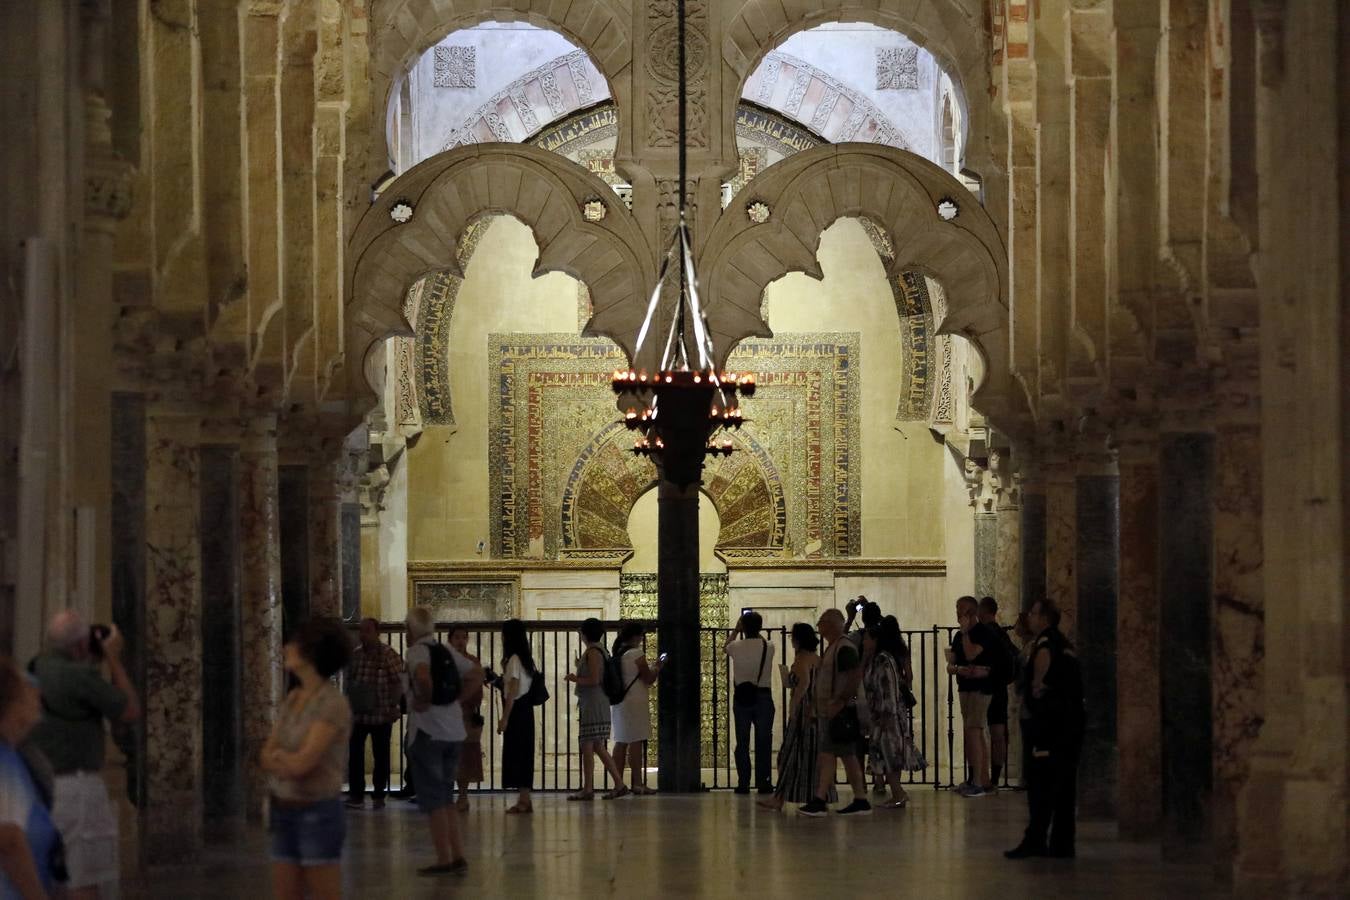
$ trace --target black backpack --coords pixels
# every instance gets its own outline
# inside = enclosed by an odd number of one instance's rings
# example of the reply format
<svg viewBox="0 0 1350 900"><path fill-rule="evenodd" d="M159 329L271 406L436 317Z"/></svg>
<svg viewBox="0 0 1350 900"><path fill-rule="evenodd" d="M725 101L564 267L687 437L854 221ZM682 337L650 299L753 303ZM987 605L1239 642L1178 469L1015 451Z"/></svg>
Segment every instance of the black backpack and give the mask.
<svg viewBox="0 0 1350 900"><path fill-rule="evenodd" d="M603 648L599 648L604 658L604 663L602 669L602 688L611 705L619 705L623 700L629 688L623 683L621 664L621 659L605 652Z"/></svg>
<svg viewBox="0 0 1350 900"><path fill-rule="evenodd" d="M993 625L989 628L997 637L996 659L997 663L992 667L991 678L997 685L1008 685L1017 681L1019 654L1007 632L1001 626Z"/></svg>
<svg viewBox="0 0 1350 900"><path fill-rule="evenodd" d="M462 686L460 674L450 649L438 641L429 645L429 673L432 686L431 705L440 706L451 704L459 698Z"/></svg>

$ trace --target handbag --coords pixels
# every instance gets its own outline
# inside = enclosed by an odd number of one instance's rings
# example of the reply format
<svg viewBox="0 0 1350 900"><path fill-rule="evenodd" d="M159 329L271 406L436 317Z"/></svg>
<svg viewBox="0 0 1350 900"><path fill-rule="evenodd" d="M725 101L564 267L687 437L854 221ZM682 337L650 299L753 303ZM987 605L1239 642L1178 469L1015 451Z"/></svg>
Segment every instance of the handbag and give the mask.
<svg viewBox="0 0 1350 900"><path fill-rule="evenodd" d="M758 690L758 683L761 678L767 655L768 641L764 639L764 646L762 650L760 664L754 681L741 682L735 685L733 695L733 701L736 706L753 706L756 701Z"/></svg>
<svg viewBox="0 0 1350 900"><path fill-rule="evenodd" d="M551 698L541 673L535 672L533 675L530 687L522 698L527 704L533 707L543 705Z"/></svg>

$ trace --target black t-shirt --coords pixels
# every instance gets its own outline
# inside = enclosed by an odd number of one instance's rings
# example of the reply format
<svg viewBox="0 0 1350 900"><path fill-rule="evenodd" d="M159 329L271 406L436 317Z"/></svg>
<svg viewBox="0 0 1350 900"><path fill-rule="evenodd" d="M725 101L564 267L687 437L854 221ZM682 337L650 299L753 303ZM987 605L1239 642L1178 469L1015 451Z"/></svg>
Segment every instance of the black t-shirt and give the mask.
<svg viewBox="0 0 1350 900"><path fill-rule="evenodd" d="M952 644L954 664L958 666L975 665L996 668L995 654L999 651L998 638L985 623L977 623L968 634L970 641L982 648L980 653L975 659L967 659L962 634L959 630L953 637ZM993 695L994 690L994 682L992 678L973 678L956 675L958 692L975 692Z"/></svg>

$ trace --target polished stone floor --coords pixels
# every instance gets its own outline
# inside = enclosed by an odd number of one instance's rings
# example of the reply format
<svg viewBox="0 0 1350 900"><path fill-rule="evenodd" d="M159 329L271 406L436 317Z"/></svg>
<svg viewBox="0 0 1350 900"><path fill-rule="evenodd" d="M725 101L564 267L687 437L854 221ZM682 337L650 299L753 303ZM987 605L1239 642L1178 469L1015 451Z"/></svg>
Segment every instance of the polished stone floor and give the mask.
<svg viewBox="0 0 1350 900"><path fill-rule="evenodd" d="M1025 798L1020 792L969 800L917 787L906 811L877 811L869 817L810 819L756 809L752 798L719 793L695 797L626 798L615 802L570 803L558 794L537 795L534 816L504 816L505 796L480 795L467 817L470 872L465 878L419 879L411 870L430 861L430 839L421 818L409 804L393 800L385 810L350 812L345 872L346 897L389 899L445 896L536 897L738 897L889 896L936 898L1091 897L1147 898L1224 896L1204 862L1183 866L1161 863L1156 845L1117 843L1107 825L1087 824L1081 831L1078 860L1005 861L1000 852L1016 843L1024 824ZM270 895L263 834L253 834L240 846L213 849L199 868L160 872L150 884L124 884L123 898L260 898Z"/></svg>

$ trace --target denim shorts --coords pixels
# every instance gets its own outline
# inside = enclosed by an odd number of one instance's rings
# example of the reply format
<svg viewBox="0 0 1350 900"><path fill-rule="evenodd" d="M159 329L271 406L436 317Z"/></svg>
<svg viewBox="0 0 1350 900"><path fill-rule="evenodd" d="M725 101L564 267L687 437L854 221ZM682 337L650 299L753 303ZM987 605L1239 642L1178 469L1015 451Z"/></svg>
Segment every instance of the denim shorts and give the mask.
<svg viewBox="0 0 1350 900"><path fill-rule="evenodd" d="M304 866L316 866L340 863L346 830L346 821L341 799L336 797L302 806L282 806L274 799L270 805L269 827L271 859L275 862L288 863Z"/></svg>
<svg viewBox="0 0 1350 900"><path fill-rule="evenodd" d="M463 744L462 740L453 742L434 740L424 732L419 732L407 749L408 758L413 770L417 804L420 810L428 813L450 805L454 799L456 775Z"/></svg>

